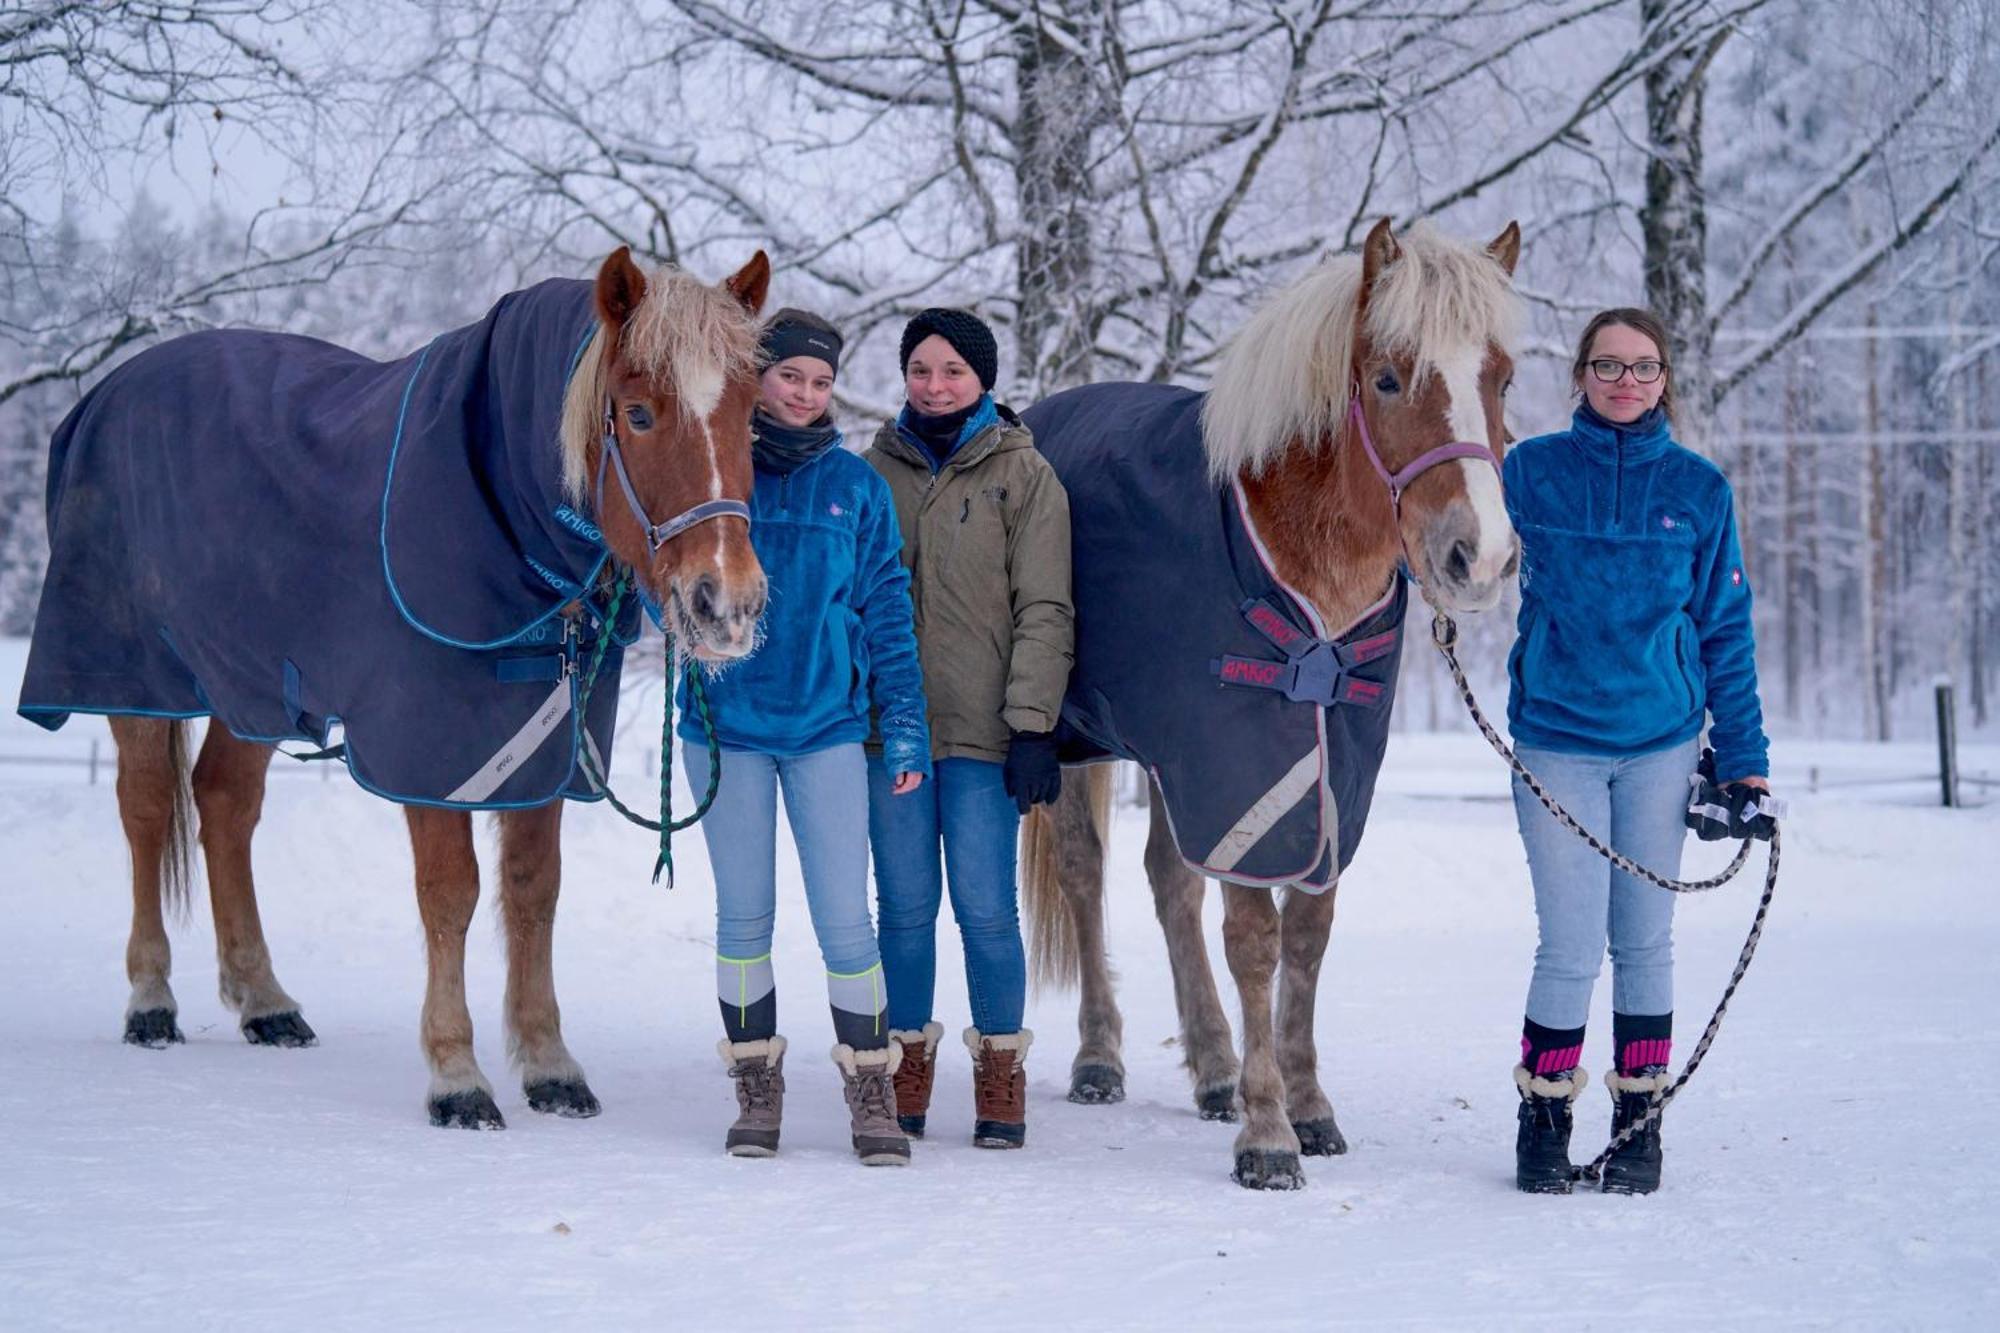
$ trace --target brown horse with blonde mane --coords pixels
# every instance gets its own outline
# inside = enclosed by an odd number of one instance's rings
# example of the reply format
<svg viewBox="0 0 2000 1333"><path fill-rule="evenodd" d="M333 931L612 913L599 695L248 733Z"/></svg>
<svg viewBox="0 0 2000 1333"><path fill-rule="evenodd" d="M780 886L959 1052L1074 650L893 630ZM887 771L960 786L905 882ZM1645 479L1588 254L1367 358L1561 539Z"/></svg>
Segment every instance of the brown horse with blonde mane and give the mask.
<svg viewBox="0 0 2000 1333"><path fill-rule="evenodd" d="M1398 241L1385 219L1369 233L1359 255L1328 258L1262 308L1226 349L1207 400L1162 386L1090 386L1025 414L1070 492L1076 544L1077 660L1062 718L1092 757L1136 758L1153 774L1145 864L1169 949L1183 1048L1203 1118L1244 1120L1235 1145L1235 1179L1247 1188L1301 1187L1300 1155L1335 1155L1346 1148L1318 1076L1313 1007L1340 874L1365 819L1393 695L1396 635L1400 634L1404 567L1439 609L1476 612L1495 605L1520 551L1501 499L1498 464L1507 440L1502 408L1519 314L1510 281L1521 243L1515 224L1484 248L1465 246L1420 226ZM1111 768L1098 764L1025 823L1021 859L1038 976L1083 987L1070 1100L1106 1103L1123 1099L1122 1027L1104 942L1103 869ZM1196 837L1185 817L1235 772L1236 755L1259 741L1253 716L1303 727L1299 748L1280 754L1275 783L1256 778L1208 835ZM1206 875L1223 880L1225 958L1238 986L1245 1031L1240 1068L1207 958L1200 918ZM1210 643L1248 620L1262 655L1213 658ZM1170 505L1150 503L1159 469L1173 466L1193 477ZM1247 706L1221 734L1198 744L1187 739L1203 714ZM1218 571L1171 566L1178 550L1217 554ZM1367 770L1344 788L1328 772L1345 761ZM1289 843L1256 874L1243 869L1287 836ZM1091 408L1091 394L1123 394L1113 411ZM1318 695L1300 683L1319 661ZM1179 649L1193 621L1207 637ZM1237 578L1263 581L1243 602ZM1145 601L1147 580L1174 590ZM1150 732L1126 725L1153 713Z"/></svg>
<svg viewBox="0 0 2000 1333"><path fill-rule="evenodd" d="M507 936L506 1030L530 1107L563 1115L592 1116L600 1107L563 1040L552 970L563 796L585 796L577 756L609 738L616 676L581 728L574 721L578 636L615 633L616 608L594 630L589 620L622 570L653 602L682 651L717 665L748 653L765 600L764 576L748 540L750 418L756 394L756 321L771 275L763 252L717 287L668 267L648 275L620 247L589 283L552 283L507 297L484 322L388 365L301 338L233 331L189 335L140 355L96 388L57 435L66 464L57 552L21 709L51 727L73 711L109 713L118 751L117 803L131 852L133 900L126 1041L157 1048L180 1040L162 906L186 903L191 824L205 854L223 997L250 1043L305 1047L317 1039L275 974L258 913L250 850L276 738L323 738L344 711L349 763L360 782L405 802L428 965L420 1038L430 1071L428 1113L436 1125L500 1129L505 1121L474 1055L464 976L465 939L481 890L470 810L499 809L499 905ZM236 599L265 621L301 602L319 610L325 563L344 556L364 564L352 604L383 610L396 646L436 666L474 658L486 681L534 679L477 721L507 742L481 770L430 793L370 780L396 738L463 700L394 714L428 671L353 684L349 697L313 703L314 667L286 660L286 713L268 730L254 723L265 697L228 693L241 679L276 694L277 664L204 633L199 612ZM470 512L581 553L573 577L528 554L475 568L449 535L431 539L444 567L432 576L447 610L492 584L531 590L540 657L486 651L523 640L454 643L406 605L409 571L392 561L387 469L429 467L464 491ZM172 508L256 501L216 494L249 445L253 480L322 468L317 491L295 504L278 492L283 549L262 548L234 533L186 532L166 551L156 537ZM448 339L500 326L512 309L514 344L463 339L430 359L436 375L462 361L468 388L425 418L411 404L428 356ZM80 468L130 468L137 453L161 460L171 486L83 485ZM75 613L61 601L90 568L106 572L117 615ZM219 402L268 431L174 431L196 404ZM68 662L89 653L140 665L80 686ZM343 427L359 401L393 408L394 431ZM517 799L506 784L545 759L558 778ZM533 400L532 425L509 431L500 410L510 396ZM397 540L419 545L436 522L419 503ZM212 715L190 775L184 717ZM123 528L93 534L111 556L89 559L90 519ZM470 476L467 461L487 449L498 459L489 475ZM568 724L515 732L524 711ZM142 505L110 510L109 491L136 492Z"/></svg>

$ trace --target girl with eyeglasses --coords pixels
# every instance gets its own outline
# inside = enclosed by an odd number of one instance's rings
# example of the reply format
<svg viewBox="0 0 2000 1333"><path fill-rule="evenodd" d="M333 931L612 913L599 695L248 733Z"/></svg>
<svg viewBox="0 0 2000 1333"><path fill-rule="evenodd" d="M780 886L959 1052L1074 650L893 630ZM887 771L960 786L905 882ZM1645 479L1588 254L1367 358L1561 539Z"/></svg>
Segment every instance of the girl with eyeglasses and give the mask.
<svg viewBox="0 0 2000 1333"><path fill-rule="evenodd" d="M1569 429L1524 441L1507 454L1503 475L1507 507L1522 543L1518 637L1510 655L1509 722L1518 755L1563 807L1624 855L1665 878L1678 876L1690 775L1696 770L1705 722L1723 781L1767 790L1767 752L1756 673L1751 608L1729 482L1714 464L1674 442L1668 331L1650 311L1619 307L1596 314L1582 332L1571 371L1579 402ZM1672 1027L1672 892L1621 873L1556 820L1517 777L1513 795L1534 889L1539 935L1515 1075L1518 1090L1517 1187L1530 1193L1569 1193L1572 1105L1587 1081L1580 1064L1591 995L1608 944L1612 961L1613 1133L1644 1116L1650 1097L1667 1083ZM1607 1161L1601 1179L1607 1192L1641 1194L1658 1189L1663 1161L1658 1119Z"/></svg>

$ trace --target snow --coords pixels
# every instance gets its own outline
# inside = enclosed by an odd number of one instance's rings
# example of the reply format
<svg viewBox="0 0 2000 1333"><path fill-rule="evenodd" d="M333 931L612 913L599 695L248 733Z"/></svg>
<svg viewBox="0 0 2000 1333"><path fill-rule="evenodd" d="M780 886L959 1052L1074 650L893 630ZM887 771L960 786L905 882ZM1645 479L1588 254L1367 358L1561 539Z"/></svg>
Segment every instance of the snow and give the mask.
<svg viewBox="0 0 2000 1333"><path fill-rule="evenodd" d="M120 1044L128 873L108 772L12 761L84 754L103 724L84 718L52 737L8 714L0 730L0 1323L10 1328L519 1328L584 1318L601 1327L1027 1327L1628 1324L1986 1326L2000 1289L1992 1134L2000 1055L1993 1030L2000 805L1938 810L1927 745L1779 744L1776 783L1794 802L1779 893L1763 946L1706 1065L1668 1117L1667 1188L1650 1198L1520 1196L1511 1188L1512 1063L1533 935L1527 880L1500 767L1473 736L1396 735L1368 839L1347 877L1322 987L1320 1049L1350 1155L1308 1161L1308 1190L1260 1196L1229 1183L1231 1127L1198 1121L1180 1068L1166 964L1140 870L1144 812L1120 806L1111 853L1110 923L1126 1017L1130 1101L1108 1109L1065 1102L1074 1001L1033 998L1029 1148L1013 1155L971 1148L967 1061L948 1039L928 1138L907 1170L865 1170L849 1155L811 929L788 858L776 953L791 1053L784 1149L775 1161L730 1160L719 1147L734 1106L714 1049L711 888L698 836L677 839L680 887L650 887L651 839L598 806L570 810L556 968L568 1039L607 1110L588 1122L530 1113L502 1052L500 939L490 911L474 927L468 974L480 1056L509 1121L504 1134L429 1128L416 1032L424 959L400 813L337 777L326 782L280 760L255 849L276 971L322 1038L307 1052L248 1047L215 996L206 914L174 930L184 1046L154 1053ZM1681 905L1681 1051L1719 995L1754 905L1759 857L1740 884ZM954 1034L967 1012L950 928L942 932L940 1018ZM639 788L648 718L632 710L618 773ZM1583 1101L1578 1156L1599 1145L1609 1106L1594 1086ZM1608 984L1600 986L1588 1061L1605 1064ZM25 645L0 641L0 678L11 701ZM1965 771L2000 771L2000 746L1969 746ZM1721 848L1699 848L1689 870L1720 862Z"/></svg>

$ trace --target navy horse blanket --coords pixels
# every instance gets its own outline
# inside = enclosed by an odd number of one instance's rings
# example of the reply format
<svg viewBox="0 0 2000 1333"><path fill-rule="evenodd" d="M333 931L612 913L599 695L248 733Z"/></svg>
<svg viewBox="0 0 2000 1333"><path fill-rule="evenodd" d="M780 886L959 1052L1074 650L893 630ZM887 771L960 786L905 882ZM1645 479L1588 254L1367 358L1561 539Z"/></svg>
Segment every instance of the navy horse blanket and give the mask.
<svg viewBox="0 0 2000 1333"><path fill-rule="evenodd" d="M74 712L213 718L243 740L329 743L338 727L348 769L363 787L396 801L466 808L514 808L598 796L577 763L581 745L609 754L622 649L638 631L636 600L618 617L583 722L577 717L578 670L607 628L591 598L609 557L597 528L562 496L559 422L566 383L596 325L589 282L553 280L505 297L478 323L440 336L419 352L386 364L313 338L247 331L205 331L162 343L112 371L64 420L53 437L46 504L51 551L18 708L25 717L54 730Z"/></svg>
<svg viewBox="0 0 2000 1333"><path fill-rule="evenodd" d="M1066 763L1126 757L1146 767L1159 785L1179 854L1197 872L1232 882L1325 889L1350 861L1360 840L1386 744L1407 595L1403 578L1355 624L1328 632L1309 603L1280 580L1249 522L1240 486L1219 486L1208 477L1199 419L1206 395L1164 385L1110 384L1067 390L1022 415L1068 492L1072 523L1076 656L1057 735Z"/></svg>

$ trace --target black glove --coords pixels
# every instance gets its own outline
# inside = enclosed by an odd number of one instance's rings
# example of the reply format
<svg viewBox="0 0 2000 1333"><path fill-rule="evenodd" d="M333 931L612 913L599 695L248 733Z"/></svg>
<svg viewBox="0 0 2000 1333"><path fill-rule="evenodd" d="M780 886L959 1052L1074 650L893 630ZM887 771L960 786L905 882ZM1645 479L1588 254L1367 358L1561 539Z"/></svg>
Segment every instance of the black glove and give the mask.
<svg viewBox="0 0 2000 1333"><path fill-rule="evenodd" d="M1062 780L1053 733L1012 732L1007 756L1003 766L1003 781L1006 793L1014 800L1020 813L1025 816L1033 805L1053 803L1060 795Z"/></svg>
<svg viewBox="0 0 2000 1333"><path fill-rule="evenodd" d="M1784 804L1767 793L1740 783L1717 784L1713 750L1704 749L1697 773L1690 777L1691 792L1685 822L1703 841L1754 838L1769 841Z"/></svg>

